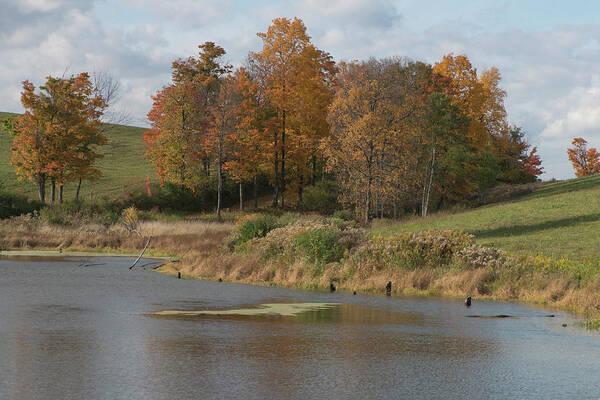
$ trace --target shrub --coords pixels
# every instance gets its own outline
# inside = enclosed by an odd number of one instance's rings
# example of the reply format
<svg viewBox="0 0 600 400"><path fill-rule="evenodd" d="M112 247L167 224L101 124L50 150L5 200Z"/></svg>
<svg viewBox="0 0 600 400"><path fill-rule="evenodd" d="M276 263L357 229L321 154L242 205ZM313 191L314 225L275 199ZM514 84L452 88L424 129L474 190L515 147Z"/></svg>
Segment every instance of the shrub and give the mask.
<svg viewBox="0 0 600 400"><path fill-rule="evenodd" d="M13 194L0 192L0 219L8 218L8 217L31 213L42 208L44 204L38 201L33 201L24 196Z"/></svg>
<svg viewBox="0 0 600 400"><path fill-rule="evenodd" d="M305 256L307 260L314 263L321 264L338 261L340 260L343 254L343 248L338 244L339 233L335 228L329 227L323 227L307 231L296 239L296 248Z"/></svg>
<svg viewBox="0 0 600 400"><path fill-rule="evenodd" d="M128 232L129 233L135 233L139 232L140 219L139 214L135 206L130 206L122 211L122 223Z"/></svg>
<svg viewBox="0 0 600 400"><path fill-rule="evenodd" d="M354 218L354 216L352 212L348 210L337 210L333 213L333 217L336 218L346 221L352 221Z"/></svg>
<svg viewBox="0 0 600 400"><path fill-rule="evenodd" d="M274 229L281 227L281 226L275 217L267 215L265 216L258 216L243 223L239 228L239 236L237 239L237 244L241 244L253 239L265 237L268 233Z"/></svg>
<svg viewBox="0 0 600 400"><path fill-rule="evenodd" d="M338 188L334 181L322 181L305 189L301 206L303 210L318 212L322 214L330 215L339 209L338 196Z"/></svg>
<svg viewBox="0 0 600 400"><path fill-rule="evenodd" d="M433 268L448 265L452 260L454 255L462 249L472 245L474 240L473 236L462 232L450 230L441 231L430 230L417 233L406 232L386 238L382 237L376 237L360 248L354 256L354 262L370 262L378 269L389 267L396 267L413 270L419 268L429 267Z"/></svg>
<svg viewBox="0 0 600 400"><path fill-rule="evenodd" d="M489 267L494 269L501 268L509 265L509 261L506 253L502 250L477 245L473 245L462 249L455 254L455 264L463 269L472 269Z"/></svg>

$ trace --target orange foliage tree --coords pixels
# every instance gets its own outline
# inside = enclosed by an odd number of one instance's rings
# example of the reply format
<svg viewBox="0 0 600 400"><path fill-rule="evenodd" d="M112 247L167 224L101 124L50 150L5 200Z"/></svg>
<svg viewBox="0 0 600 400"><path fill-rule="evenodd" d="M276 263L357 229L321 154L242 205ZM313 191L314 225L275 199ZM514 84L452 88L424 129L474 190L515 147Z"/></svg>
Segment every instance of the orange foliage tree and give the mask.
<svg viewBox="0 0 600 400"><path fill-rule="evenodd" d="M295 165L301 168L305 165L306 155L316 157L317 144L320 138L327 135L327 129L325 121L326 110L332 96L332 82L336 71L335 64L329 54L318 49L311 43L304 24L300 19L276 18L265 33L257 33L264 43L261 52L251 52L249 57L250 67L268 104L274 108L280 125L272 138L272 152L274 196L273 205L276 206L281 195L281 207L285 205L284 195L286 188L286 162L289 156L296 160ZM298 175L304 176L301 170ZM299 156L298 151L305 154Z"/></svg>
<svg viewBox="0 0 600 400"><path fill-rule="evenodd" d="M15 135L12 148L13 154L11 163L20 179L27 179L36 183L40 200L45 202L45 184L49 180L52 186L51 200L55 201L55 186L59 186L59 199L62 203L64 185L73 180L97 178L101 172L92 165L100 156L94 147L106 143L106 139L100 132L100 118L106 106L104 99L94 93L94 88L86 72L69 78L48 77L45 85L40 87L40 91L36 93L34 85L28 81L23 82L23 91L20 97L26 112L16 119L14 130Z"/></svg>
<svg viewBox="0 0 600 400"><path fill-rule="evenodd" d="M570 161L571 161L577 177L592 175L600 172L600 153L594 148L590 148L588 149L586 140L582 138L574 138L572 142L573 147L566 150Z"/></svg>
<svg viewBox="0 0 600 400"><path fill-rule="evenodd" d="M153 98L153 106L148 115L152 127L145 132L146 156L155 166L161 182L171 182L193 191L209 177L211 158L215 155L213 113L212 108L219 93L222 76L230 70L230 66L220 64L220 59L225 53L224 49L211 42L207 42L199 46L200 52L198 58L191 57L186 60L177 60L173 62L172 83L159 91Z"/></svg>

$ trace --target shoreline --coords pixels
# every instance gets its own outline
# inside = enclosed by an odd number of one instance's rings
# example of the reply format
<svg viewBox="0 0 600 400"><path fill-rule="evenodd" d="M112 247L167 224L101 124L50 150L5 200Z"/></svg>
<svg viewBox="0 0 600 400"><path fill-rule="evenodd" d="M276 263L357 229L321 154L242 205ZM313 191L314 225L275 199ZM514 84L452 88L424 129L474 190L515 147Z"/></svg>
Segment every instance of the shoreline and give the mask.
<svg viewBox="0 0 600 400"><path fill-rule="evenodd" d="M180 272L183 279L214 280L263 286L272 286L302 290L327 290L333 282L339 291L361 293L371 295L384 295L387 281L393 281L392 295L460 299L470 296L474 299L509 302L541 306L566 312L581 320L587 329L600 330L600 308L596 307L600 280L580 286L568 275L525 267L520 269L499 267L477 266L462 269L448 264L416 264L411 268L396 267L395 260L380 259L369 254L362 258L352 257L358 253L345 254L339 262L322 264L310 262L294 248L277 250L274 254L269 246L284 244L293 246L298 225L290 224L284 229L272 231L280 237L256 239L235 250L228 247L238 228L232 223L194 222L144 222L141 230L154 238L143 258L163 261L154 271L175 276ZM14 226L8 225L0 233L0 257L138 257L146 242L143 237L132 235L116 225L92 231L82 231L76 228L44 225L31 229L13 222ZM382 248L386 257L389 253L385 246L398 243L382 239L367 239L367 246ZM318 232L321 227L311 228Z"/></svg>
<svg viewBox="0 0 600 400"><path fill-rule="evenodd" d="M95 257L136 258L139 254L123 252L100 252L95 249L79 249L75 251L64 250L62 253L56 250L44 249L37 250L31 249L26 250L11 249L0 251L0 257L49 257L53 258L70 257ZM578 328L588 331L596 332L600 329L586 327L586 323L592 319L576 311L566 307L541 301L535 301L524 299L509 299L501 296L487 295L480 295L473 298L477 301L486 301L512 303L530 306L536 306L549 311L558 311L566 313L568 318L574 320ZM258 281L223 279L223 282L256 286L274 287L306 291L316 291L323 292L328 290L327 286L316 284L307 285L297 284L287 284L270 281ZM457 293L454 294L440 290L433 290L429 289L423 290L414 289L410 290L394 290L391 296L417 298L460 299L464 297ZM165 261L152 269L154 272L175 277L180 270L173 265L173 257L148 255L141 258ZM369 296L385 296L385 292L382 288L371 287L355 288L356 293ZM180 279L212 281L218 281L216 277L182 274ZM337 291L346 294L351 294L354 290L342 285L337 287Z"/></svg>
<svg viewBox="0 0 600 400"><path fill-rule="evenodd" d="M0 251L0 257L49 257L53 258L72 257L89 257L134 258L139 255L133 253L103 252L82 250L61 252L47 249L39 250L19 250L13 249ZM530 306L535 306L550 311L558 311L566 313L565 317L575 320L577 327L592 331L596 330L585 328L585 317L576 312L557 305L553 305L542 302L528 301L521 299L508 299L497 296L482 295L475 297L476 301L515 303ZM225 280L222 282L255 286L274 287L306 291L326 292L329 288L319 285L289 285L273 282L266 282L235 280ZM454 295L432 290L395 290L392 296L411 298L428 298L454 300L463 298L459 294ZM143 256L144 259L161 260L165 263L151 269L155 272L171 276L177 276L178 270L170 266L173 258L162 256ZM384 291L376 288L363 288L356 290L357 294L372 296L385 296ZM187 275L182 275L182 279L194 280L215 281L215 278ZM337 292L347 294L352 294L353 290L345 287L338 287Z"/></svg>

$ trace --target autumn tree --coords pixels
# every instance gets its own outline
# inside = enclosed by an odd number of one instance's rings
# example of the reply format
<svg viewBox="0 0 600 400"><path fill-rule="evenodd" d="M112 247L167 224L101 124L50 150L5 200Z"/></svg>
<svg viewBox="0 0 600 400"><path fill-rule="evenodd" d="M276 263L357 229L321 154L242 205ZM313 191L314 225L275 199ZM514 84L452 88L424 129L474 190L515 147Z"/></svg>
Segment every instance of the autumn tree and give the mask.
<svg viewBox="0 0 600 400"><path fill-rule="evenodd" d="M185 60L179 59L172 63L172 83L160 90L153 98L153 106L148 115L152 127L145 132L146 156L155 166L161 182L171 182L193 191L198 189L199 185L207 179L210 173L211 158L215 153L215 126L214 119L216 115L213 108L220 91L222 76L230 71L231 66L223 64L220 60L225 53L224 49L210 41L199 46L200 52L197 58L191 57Z"/></svg>
<svg viewBox="0 0 600 400"><path fill-rule="evenodd" d="M99 177L100 173L92 164L101 156L95 151L96 146L104 144L106 140L99 130L101 116L106 106L104 99L94 95L94 88L87 73L67 78L48 77L45 85L36 93L34 85L28 81L23 82L23 90L21 100L26 112L15 120L15 135L12 148L13 152L11 163L20 179L27 179L36 183L40 200L44 202L46 181L50 180L52 184L51 200L55 201L55 186L59 186L59 199L62 203L63 185L73 180Z"/></svg>
<svg viewBox="0 0 600 400"><path fill-rule="evenodd" d="M542 163L541 159L537 153L537 147L533 147L529 153L524 161L524 167L528 175L535 179L540 175L543 174L543 170Z"/></svg>
<svg viewBox="0 0 600 400"><path fill-rule="evenodd" d="M410 130L410 117L414 115L419 81L416 64L405 60L392 59L379 61L374 59L367 62L350 64L340 78L340 83L332 104L329 109L328 120L331 130L330 136L323 141L322 148L327 159L327 168L336 175L338 183L341 187L342 200L353 205L363 213L363 221L367 223L373 211L390 198L394 199L393 186L389 182L398 180L398 171L405 171L400 164L409 158L407 153L402 152Z"/></svg>
<svg viewBox="0 0 600 400"><path fill-rule="evenodd" d="M600 172L600 153L594 148L590 148L588 149L586 140L582 138L574 138L572 142L573 147L568 149L567 152L570 162L571 161L577 177L581 177L596 174Z"/></svg>
<svg viewBox="0 0 600 400"><path fill-rule="evenodd" d="M442 174L449 172L439 165L448 167L448 152L457 145L464 149L465 141L462 133L468 126L469 119L456 106L451 103L451 99L446 94L434 92L428 95L424 103L424 109L423 122L424 126L423 137L423 143L425 147L425 153L430 155L426 159L426 163L424 167L425 175L423 182L421 205L421 213L423 217L427 216L435 177L439 176L443 179L449 177ZM452 191L463 190L464 185L458 185L455 179Z"/></svg>
<svg viewBox="0 0 600 400"><path fill-rule="evenodd" d="M279 123L278 131L273 135L273 176L274 194L273 205L276 206L281 195L281 207L285 205L284 196L287 182L286 175L286 163L288 156L301 148L302 143L310 143L313 154L317 146L318 138L323 135L326 106L330 100L332 79L335 73L335 66L329 54L319 50L311 43L304 24L300 19L276 18L265 33L257 33L264 43L261 52L251 52L249 56L249 65L265 97L276 110Z"/></svg>
<svg viewBox="0 0 600 400"><path fill-rule="evenodd" d="M210 107L211 114L210 125L210 139L216 146L217 178L217 217L221 219L223 172L223 166L226 161L225 146L228 139L235 135L239 124L238 119L239 115L236 111L242 101L242 94L239 89L238 80L239 76L233 75L227 75L221 78L218 91L213 102Z"/></svg>
<svg viewBox="0 0 600 400"><path fill-rule="evenodd" d="M234 110L235 128L232 134L228 136L229 155L224 165L226 171L239 184L240 210L244 208L243 191L244 182L252 181L254 190L254 207L258 208L257 179L262 170L267 158L266 154L271 136L269 130L275 128L275 117L261 106L257 95L258 85L254 82L246 69L239 67L232 76L238 101Z"/></svg>

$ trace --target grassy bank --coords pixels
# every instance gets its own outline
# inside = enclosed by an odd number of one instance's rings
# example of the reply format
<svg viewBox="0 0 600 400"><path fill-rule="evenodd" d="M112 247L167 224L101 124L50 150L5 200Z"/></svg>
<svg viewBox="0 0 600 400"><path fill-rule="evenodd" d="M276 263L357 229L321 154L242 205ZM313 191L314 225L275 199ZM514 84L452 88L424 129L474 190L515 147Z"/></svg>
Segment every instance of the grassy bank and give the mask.
<svg viewBox="0 0 600 400"><path fill-rule="evenodd" d="M374 224L373 232L387 236L405 231L414 232L430 229L459 229L474 235L478 244L503 249L513 254L526 255L536 255L580 262L586 260L600 261L598 257L600 246L596 236L600 229L600 175L541 185L532 193L507 202L482 207L452 214L436 214L424 219L415 218L397 222L384 221Z"/></svg>

